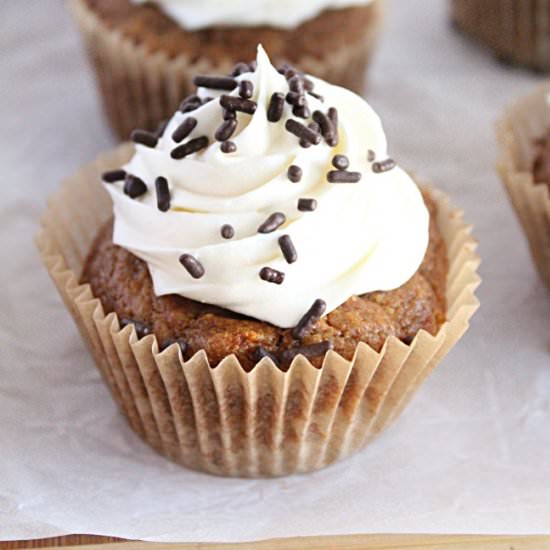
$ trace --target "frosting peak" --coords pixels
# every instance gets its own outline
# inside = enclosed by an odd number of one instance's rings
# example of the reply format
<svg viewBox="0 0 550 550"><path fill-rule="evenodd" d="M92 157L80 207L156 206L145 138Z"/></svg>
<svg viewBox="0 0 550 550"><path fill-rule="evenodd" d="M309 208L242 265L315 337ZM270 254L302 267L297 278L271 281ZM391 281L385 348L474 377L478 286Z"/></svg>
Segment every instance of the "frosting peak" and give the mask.
<svg viewBox="0 0 550 550"><path fill-rule="evenodd" d="M184 28L190 30L195 30L215 26L258 26L265 25L281 28L292 28L317 15L327 9L337 9L368 4L373 0L254 0L252 7L249 0L183 0L131 0L137 4L141 4L152 1Z"/></svg>
<svg viewBox="0 0 550 550"><path fill-rule="evenodd" d="M136 153L125 168L126 180L105 184L114 201L114 242L147 261L157 295L175 293L202 302L209 303L283 327L295 326L317 298L326 302L326 314L354 295L399 287L417 271L427 248L429 218L420 193L412 179L387 159L386 140L379 118L365 101L351 92L316 79L281 75L271 64L265 52L259 46L256 70L230 78L211 80L198 78L198 82L226 89L199 88L196 97L187 100L169 122L161 137L136 134ZM302 90L303 86L313 89L313 95Z"/></svg>

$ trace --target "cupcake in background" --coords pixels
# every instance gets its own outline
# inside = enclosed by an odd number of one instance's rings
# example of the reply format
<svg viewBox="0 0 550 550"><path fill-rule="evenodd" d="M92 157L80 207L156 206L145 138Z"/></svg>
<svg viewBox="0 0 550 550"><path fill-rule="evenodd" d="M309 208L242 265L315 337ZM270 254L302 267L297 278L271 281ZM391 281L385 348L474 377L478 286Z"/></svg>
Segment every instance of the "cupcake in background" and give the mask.
<svg viewBox="0 0 550 550"><path fill-rule="evenodd" d="M384 0L228 0L70 0L73 14L84 36L86 47L95 70L108 119L116 134L126 140L135 126L153 131L159 121L168 118L183 98L193 91L192 79L195 74L237 74L245 70L236 62L255 59L256 44L263 43L277 67L289 62L300 70L359 92L363 90L366 69L380 28Z"/></svg>
<svg viewBox="0 0 550 550"><path fill-rule="evenodd" d="M533 259L546 286L550 289L550 84L546 83L530 95L519 100L507 109L505 114L498 125L498 134L501 150L501 157L498 168L513 206L528 240Z"/></svg>
<svg viewBox="0 0 550 550"><path fill-rule="evenodd" d="M504 62L546 72L550 70L550 0L452 0L452 17L456 27L477 41L493 50L498 59Z"/></svg>

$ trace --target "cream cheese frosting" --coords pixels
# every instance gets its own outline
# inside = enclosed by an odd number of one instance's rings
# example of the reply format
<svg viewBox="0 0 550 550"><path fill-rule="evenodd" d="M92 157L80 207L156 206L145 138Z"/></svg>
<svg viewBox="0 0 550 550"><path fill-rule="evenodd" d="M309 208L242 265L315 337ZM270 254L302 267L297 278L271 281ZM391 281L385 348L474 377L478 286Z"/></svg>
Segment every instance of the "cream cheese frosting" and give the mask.
<svg viewBox="0 0 550 550"><path fill-rule="evenodd" d="M293 28L327 9L337 9L368 4L373 0L252 0L200 0L132 0L135 4L154 3L168 15L185 29L194 30L216 26L257 26L264 25L281 28Z"/></svg>
<svg viewBox="0 0 550 550"><path fill-rule="evenodd" d="M292 106L285 102L280 122L269 122L268 111L273 93L289 92L288 80L272 66L266 53L259 46L256 70L236 76L237 82L248 81L254 86L250 100L258 104L254 114L236 113L237 127L230 139L237 150L226 154L213 136L223 121L220 95L239 98L239 88L229 91L198 88L199 97L214 97L191 112L176 112L155 147L137 144L135 154L123 170L146 184L135 199L130 197L123 181L104 184L114 202L114 242L147 262L157 295L178 294L203 303L213 304L284 328L295 326L316 299L324 300L327 314L354 295L394 289L405 283L420 267L429 240L429 216L418 187L400 167L383 171L384 161L388 158L386 138L379 118L364 99L345 89L309 76L320 99L306 93L310 112L326 112L332 106L338 110L338 144L332 147L325 140L305 148L287 128L290 119L307 125L312 119L305 120L292 114ZM182 144L196 143L199 137L210 144L184 158L173 158L171 152ZM173 140L173 133L188 118L197 123L180 145ZM154 182L161 176L171 204L160 209ZM284 223L270 232L258 232L261 225L275 213L284 215ZM293 245L298 259L289 264L279 241L282 236ZM358 183L330 183L328 173L353 174ZM265 280L266 267L284 276L281 284ZM346 170L336 170L333 164L335 155L343 155L349 164ZM193 265L182 266L181 255L198 265L203 273L193 273ZM315 210L300 208L312 202L317 204Z"/></svg>

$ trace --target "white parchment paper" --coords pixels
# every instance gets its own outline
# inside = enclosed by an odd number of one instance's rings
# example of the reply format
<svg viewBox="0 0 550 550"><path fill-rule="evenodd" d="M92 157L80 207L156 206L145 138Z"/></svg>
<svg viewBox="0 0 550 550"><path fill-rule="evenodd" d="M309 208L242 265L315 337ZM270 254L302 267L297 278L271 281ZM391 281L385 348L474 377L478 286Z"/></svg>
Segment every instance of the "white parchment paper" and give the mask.
<svg viewBox="0 0 550 550"><path fill-rule="evenodd" d="M383 532L454 533L550 533L550 297L534 272L524 239L493 168L496 152L492 124L505 103L530 90L538 78L525 71L507 69L451 31L444 0L393 0L388 25L371 74L370 101L383 117L394 157L453 196L475 226L481 245L483 284L479 292L482 305L469 332L421 390L402 418L368 449L349 460L312 475L275 480L248 481L220 479L187 471L162 459L138 440L118 413L70 319L38 259L32 242L46 198L64 177L114 143L104 123L79 40L61 0L1 0L0 5L0 339L0 539L30 538L78 532L170 541L236 541L281 536Z"/></svg>

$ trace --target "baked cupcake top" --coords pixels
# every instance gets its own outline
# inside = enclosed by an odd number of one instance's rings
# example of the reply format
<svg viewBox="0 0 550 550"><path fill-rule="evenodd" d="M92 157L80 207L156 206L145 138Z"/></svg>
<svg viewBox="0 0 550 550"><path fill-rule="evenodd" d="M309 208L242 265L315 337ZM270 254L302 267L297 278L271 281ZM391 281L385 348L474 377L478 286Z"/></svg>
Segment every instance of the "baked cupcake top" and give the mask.
<svg viewBox="0 0 550 550"><path fill-rule="evenodd" d="M196 77L197 95L184 100L179 110L157 135L135 131L136 153L123 169L103 175L114 204L114 242L147 262L157 295L177 294L266 321L280 327L302 327L335 309L353 295L397 288L410 279L423 261L429 238L429 215L419 191L413 180L388 157L386 140L379 118L362 98L344 89L301 74L288 67L278 72L271 64L265 52L259 46L256 67L239 64L231 77Z"/></svg>
<svg viewBox="0 0 550 550"><path fill-rule="evenodd" d="M253 7L250 1L243 0L179 0L130 0L136 4L153 3L157 5L168 15L185 29L192 30L218 26L260 26L264 25L286 29L293 28L327 9L337 9L369 4L373 0L253 0Z"/></svg>

